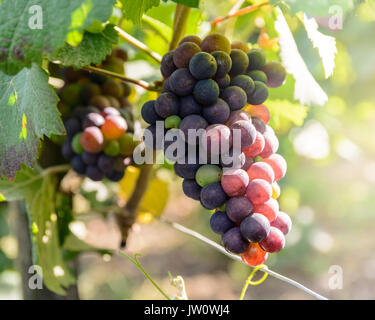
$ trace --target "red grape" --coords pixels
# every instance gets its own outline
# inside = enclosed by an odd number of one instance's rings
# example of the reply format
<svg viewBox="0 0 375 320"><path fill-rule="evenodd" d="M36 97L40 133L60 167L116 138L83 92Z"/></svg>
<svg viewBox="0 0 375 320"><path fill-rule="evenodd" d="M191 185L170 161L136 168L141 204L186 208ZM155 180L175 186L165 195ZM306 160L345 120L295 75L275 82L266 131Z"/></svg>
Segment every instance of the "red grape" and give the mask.
<svg viewBox="0 0 375 320"><path fill-rule="evenodd" d="M221 184L226 194L231 197L241 196L244 195L244 194L249 183L249 178L245 170L239 169L226 169L228 170L224 170L221 182Z"/></svg>
<svg viewBox="0 0 375 320"><path fill-rule="evenodd" d="M98 153L103 150L104 144L104 138L102 133L100 129L96 127L92 126L94 127L89 127L85 129L80 139L81 144L85 151L92 153Z"/></svg>
<svg viewBox="0 0 375 320"><path fill-rule="evenodd" d="M289 216L285 213L281 211L280 210L276 218L270 225L280 230L285 235L287 235L290 231L292 227L292 222Z"/></svg>
<svg viewBox="0 0 375 320"><path fill-rule="evenodd" d="M269 157L262 160L264 161L264 162L269 164L272 168L275 174L275 181L278 181L284 177L286 173L287 169L287 164L285 160L281 155L277 154L274 154Z"/></svg>
<svg viewBox="0 0 375 320"><path fill-rule="evenodd" d="M241 254L241 257L244 263L250 266L256 266L262 264L266 261L268 257L268 253L263 250L259 245L258 243L250 243L246 251Z"/></svg>
<svg viewBox="0 0 375 320"><path fill-rule="evenodd" d="M242 110L235 110L237 111L232 111L229 118L228 119L225 124L229 127L236 122L240 120L250 120L250 116L249 115L246 111Z"/></svg>
<svg viewBox="0 0 375 320"><path fill-rule="evenodd" d="M275 176L275 175L272 168L269 164L262 162L257 162L253 164L252 164L248 170L247 171L250 181L257 179L261 179L265 180L271 184L274 182Z"/></svg>
<svg viewBox="0 0 375 320"><path fill-rule="evenodd" d="M283 233L278 229L274 227L271 227L270 230L269 235L263 240L259 243L263 250L270 253L278 252L282 250L284 248L285 244L285 237Z"/></svg>
<svg viewBox="0 0 375 320"><path fill-rule="evenodd" d="M270 113L268 109L265 105L261 104L263 105L249 105L246 109L251 115L253 117L257 117L261 119L267 124L269 123L270 119Z"/></svg>
<svg viewBox="0 0 375 320"><path fill-rule="evenodd" d="M249 183L246 191L246 195L249 200L255 205L257 204L261 204L268 201L271 198L272 194L272 188L270 184L266 181L262 179L255 179Z"/></svg>
<svg viewBox="0 0 375 320"><path fill-rule="evenodd" d="M257 131L256 136L256 138L254 142L251 146L247 148L243 148L242 150L245 154L247 157L251 157L253 158L257 156L263 151L265 144L265 140L263 136L260 132Z"/></svg>
<svg viewBox="0 0 375 320"><path fill-rule="evenodd" d="M125 119L120 116L111 115L106 117L105 122L101 128L101 129L106 140L116 140L120 138L127 130L127 124Z"/></svg>
<svg viewBox="0 0 375 320"><path fill-rule="evenodd" d="M277 152L279 146L279 142L277 138L272 129L268 125L266 131L263 135L265 140L265 146L263 150L259 155L260 156L263 158L267 158L271 156L273 154Z"/></svg>
<svg viewBox="0 0 375 320"><path fill-rule="evenodd" d="M259 213L265 216L271 222L273 222L276 218L278 214L279 210L279 206L278 202L274 199L270 198L267 202L260 204L255 205L254 210L254 212Z"/></svg>

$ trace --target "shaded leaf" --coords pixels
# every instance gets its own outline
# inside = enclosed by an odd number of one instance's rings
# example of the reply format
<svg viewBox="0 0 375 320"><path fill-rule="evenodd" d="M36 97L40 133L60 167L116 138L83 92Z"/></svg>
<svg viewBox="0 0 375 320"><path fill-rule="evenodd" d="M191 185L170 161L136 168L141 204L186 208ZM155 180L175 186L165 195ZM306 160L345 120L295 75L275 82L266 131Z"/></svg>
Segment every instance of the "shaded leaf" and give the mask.
<svg viewBox="0 0 375 320"><path fill-rule="evenodd" d="M141 23L141 19L143 14L153 7L161 5L160 4L160 0L120 0L123 6L123 11L125 18L126 18L134 22L135 24L140 25Z"/></svg>
<svg viewBox="0 0 375 320"><path fill-rule="evenodd" d="M199 8L199 6L200 0L172 0L173 2L185 5L186 6L194 8Z"/></svg>
<svg viewBox="0 0 375 320"><path fill-rule="evenodd" d="M0 110L1 114L0 121L0 176L14 177L16 171L20 169L21 163L23 163L30 167L34 165L37 154L37 148L40 143L39 139L45 135L47 136L64 134L65 130L56 106L58 98L54 90L48 83L48 74L38 66L34 65L29 69L24 69L15 76L9 76L0 72ZM16 97L14 104L9 104L12 96Z"/></svg>

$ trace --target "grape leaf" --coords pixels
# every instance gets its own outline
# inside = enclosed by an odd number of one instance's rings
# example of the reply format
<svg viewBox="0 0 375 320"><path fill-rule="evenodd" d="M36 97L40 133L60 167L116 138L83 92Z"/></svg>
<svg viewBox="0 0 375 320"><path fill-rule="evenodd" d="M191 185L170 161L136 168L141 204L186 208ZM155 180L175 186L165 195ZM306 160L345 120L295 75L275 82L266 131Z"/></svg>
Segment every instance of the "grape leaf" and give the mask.
<svg viewBox="0 0 375 320"><path fill-rule="evenodd" d="M279 34L280 54L282 62L288 73L292 74L295 80L294 98L300 101L301 104L310 106L314 104L323 105L327 102L328 98L326 94L312 76L299 52L295 41L283 14L281 10L277 7L277 19L275 22L275 29Z"/></svg>
<svg viewBox="0 0 375 320"><path fill-rule="evenodd" d="M277 99L279 100L268 100L266 104L272 115L272 119L275 123L278 128L280 121L282 118L289 120L297 126L301 126L306 118L308 111L308 107L292 102L288 100L283 100Z"/></svg>
<svg viewBox="0 0 375 320"><path fill-rule="evenodd" d="M334 37L325 35L318 31L318 24L314 18L309 18L304 14L303 22L308 36L312 43L314 47L318 49L319 54L322 60L323 66L325 73L326 78L330 77L333 73L335 65L335 56L337 52L336 41Z"/></svg>
<svg viewBox="0 0 375 320"><path fill-rule="evenodd" d="M25 68L15 76L9 76L0 72L0 108L1 112L0 123L0 177L4 176L13 178L23 163L32 168L37 156L37 148L40 143L39 139L45 135L47 136L64 134L65 130L58 111L56 107L58 98L54 90L48 83L48 74L38 66L34 65L29 69Z"/></svg>
<svg viewBox="0 0 375 320"><path fill-rule="evenodd" d="M200 0L172 0L173 2L185 5L186 6L194 8L199 8L199 6Z"/></svg>
<svg viewBox="0 0 375 320"><path fill-rule="evenodd" d="M38 264L42 267L43 275L43 281L49 289L61 295L65 294L65 288L74 283L75 280L64 261L60 248L57 224L57 218L55 204L55 199L56 181L54 176L48 174L44 175L39 175L29 168L22 166L22 168L17 174L13 182L11 182L5 178L0 179L0 189L8 201L13 200L25 200L34 225L36 232L34 236L36 244L38 257Z"/></svg>
<svg viewBox="0 0 375 320"><path fill-rule="evenodd" d="M105 29L102 33L95 33L85 32L83 39L78 47L73 47L67 43L54 55L48 58L53 61L57 60L61 62L62 65L67 66L72 66L78 69L93 63L96 65L103 61L107 55L111 53L112 46L118 42L118 33L114 30L113 25L107 25Z"/></svg>
<svg viewBox="0 0 375 320"><path fill-rule="evenodd" d="M331 15L331 10L336 7L339 8L342 13L344 13L350 10L354 7L352 0L313 0L315 1L307 0L284 0L283 3L287 4L293 14L300 12L305 12L308 16L312 16L327 17ZM280 4L280 0L270 0L270 3L274 5Z"/></svg>
<svg viewBox="0 0 375 320"><path fill-rule="evenodd" d="M160 4L160 0L120 0L121 4L122 2L124 17L134 22L135 24L140 25L141 23L141 19L143 14L153 7L161 5Z"/></svg>
<svg viewBox="0 0 375 320"><path fill-rule="evenodd" d="M70 43L78 45L82 38L82 33L84 28L91 25L95 20L104 21L110 16L114 0L72 0L68 1L54 0L4 0L0 5L0 69L8 74L15 74L20 71L23 67L30 67L33 62L41 64L44 54L54 54L56 50L63 46L68 34L69 34Z"/></svg>

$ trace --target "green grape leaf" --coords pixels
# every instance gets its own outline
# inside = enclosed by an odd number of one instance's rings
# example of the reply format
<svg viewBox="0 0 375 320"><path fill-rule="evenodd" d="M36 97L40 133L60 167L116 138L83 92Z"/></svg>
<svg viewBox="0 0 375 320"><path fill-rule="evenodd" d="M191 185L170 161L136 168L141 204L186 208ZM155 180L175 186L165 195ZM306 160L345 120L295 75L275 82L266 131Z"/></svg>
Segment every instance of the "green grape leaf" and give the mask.
<svg viewBox="0 0 375 320"><path fill-rule="evenodd" d="M199 6L200 0L172 0L173 2L185 5L186 6L194 8L199 8Z"/></svg>
<svg viewBox="0 0 375 320"><path fill-rule="evenodd" d="M143 14L153 7L156 7L160 5L160 0L120 0L121 4L122 2L123 11L125 18L130 20L134 22L135 24L140 25Z"/></svg>
<svg viewBox="0 0 375 320"><path fill-rule="evenodd" d="M313 0L315 1L307 0L285 0L281 2L286 4L290 9L291 13L304 12L310 16L314 16L325 17L332 16L336 11L334 10L338 10L343 13L344 13L354 8L353 0ZM274 5L280 4L280 0L270 0L270 3Z"/></svg>
<svg viewBox="0 0 375 320"><path fill-rule="evenodd" d="M275 22L275 30L279 33L280 55L282 63L285 67L287 72L293 76L295 80L294 99L299 100L302 105L324 105L328 99L327 95L316 81L310 72L305 62L300 54L292 33L281 10L277 7L277 19Z"/></svg>
<svg viewBox="0 0 375 320"><path fill-rule="evenodd" d="M63 46L68 36L69 43L77 46L82 39L83 29L88 27L95 21L105 21L110 17L115 0L72 0L68 1L54 0L4 0L0 5L0 69L8 74L15 74L25 67L31 67L33 62L41 65L44 54L54 54L56 50Z"/></svg>
<svg viewBox="0 0 375 320"><path fill-rule="evenodd" d="M66 133L58 111L56 107L58 98L54 90L48 83L48 74L38 66L34 65L29 69L25 68L21 72L14 76L10 76L0 72L0 108L1 112L0 123L0 177L5 176L12 179L23 163L30 167L34 165L37 154L37 149L40 143L39 139L45 135L49 137L52 135L61 135Z"/></svg>
<svg viewBox="0 0 375 320"><path fill-rule="evenodd" d="M113 25L107 25L105 29L102 33L95 33L85 32L82 42L76 48L67 43L54 55L48 58L53 61L57 60L61 62L62 65L67 66L72 66L75 68L79 69L92 63L96 65L102 62L105 58L105 57L111 53L113 45L118 42L118 33L114 30Z"/></svg>
<svg viewBox="0 0 375 320"><path fill-rule="evenodd" d="M56 181L55 176L49 175L39 175L29 168L22 166L22 168L17 174L13 182L11 182L5 178L0 179L0 190L8 200L25 200L30 215L33 223L33 237L36 244L38 259L38 263L41 267L43 272L43 281L49 289L61 295L65 295L65 289L76 281L64 261L59 241L58 227L55 203Z"/></svg>
<svg viewBox="0 0 375 320"><path fill-rule="evenodd" d="M286 100L268 100L266 104L272 115L272 119L275 123L277 128L278 127L281 119L285 119L292 122L295 126L301 126L304 122L305 118L307 117L308 111L308 107L295 103L290 102L292 101Z"/></svg>

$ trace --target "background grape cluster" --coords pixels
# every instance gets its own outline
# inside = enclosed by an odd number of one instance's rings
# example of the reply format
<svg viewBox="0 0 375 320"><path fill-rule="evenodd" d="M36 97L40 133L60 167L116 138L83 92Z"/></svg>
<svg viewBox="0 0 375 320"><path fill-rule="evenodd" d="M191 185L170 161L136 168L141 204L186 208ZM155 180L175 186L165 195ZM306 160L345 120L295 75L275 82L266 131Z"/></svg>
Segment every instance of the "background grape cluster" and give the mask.
<svg viewBox="0 0 375 320"><path fill-rule="evenodd" d="M153 148L166 150L170 143L166 141L161 145L155 137L157 121L164 121L164 135L179 128L185 142L190 144L185 150L196 148L196 155L193 160L188 152L176 161L174 168L177 175L183 178L183 191L187 196L200 202L204 208L215 211L210 220L211 229L222 236L222 243L229 252L241 255L244 262L250 265L259 265L266 260L269 252L278 252L284 247L286 234L290 231L291 221L288 215L280 211L277 199L280 193L280 189L277 183L285 174L287 165L283 157L277 154L279 143L274 131L268 124L270 117L269 111L263 104L268 96L268 88L274 88L282 85L287 73L279 62L267 62L265 54L261 49L250 49L246 43L238 42L231 44L227 38L219 34L211 34L202 40L196 36L188 36L183 39L176 50L168 52L162 59L161 72L165 80L162 94L154 101L149 101L141 108L143 118L149 125L148 130L154 135ZM204 141L208 154L208 162L202 162L199 145L203 143L202 139L188 141L187 134L190 129L205 129ZM241 136L240 150L220 148L218 151L210 148L215 142L222 146L226 143L231 147L235 128ZM212 161L214 152L218 152L219 163Z"/></svg>
<svg viewBox="0 0 375 320"><path fill-rule="evenodd" d="M60 74L65 82L65 86L60 90L59 95L61 99L59 106L64 118L64 122L67 133L67 139L62 148L62 153L65 159L70 162L73 170L79 174L84 175L95 181L102 181L105 177L112 181L117 182L123 178L126 167L132 162L132 154L136 144L133 140L133 127L132 106L128 99L132 88L127 84L102 75L95 74L82 70L75 71L71 68L60 70ZM125 74L124 64L127 60L127 52L121 49L115 49L99 67L120 74Z"/></svg>

